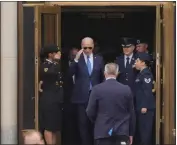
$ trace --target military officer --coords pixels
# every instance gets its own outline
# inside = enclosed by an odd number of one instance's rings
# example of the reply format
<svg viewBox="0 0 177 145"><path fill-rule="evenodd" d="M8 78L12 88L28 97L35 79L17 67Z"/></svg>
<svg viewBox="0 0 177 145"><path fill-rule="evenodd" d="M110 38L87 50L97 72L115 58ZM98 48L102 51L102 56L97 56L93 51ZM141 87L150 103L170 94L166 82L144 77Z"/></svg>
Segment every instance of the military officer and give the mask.
<svg viewBox="0 0 177 145"><path fill-rule="evenodd" d="M123 55L120 56L116 58L115 64L116 62L119 66L119 70L120 68L119 72L118 81L123 84L126 85L128 85L131 89L132 93L134 93L134 85L137 72L135 68L133 66L135 62L136 58L136 56L134 52L135 47L136 43L136 40L132 38L129 38L126 37L122 38L122 45L123 51Z"/></svg>
<svg viewBox="0 0 177 145"><path fill-rule="evenodd" d="M43 51L42 51L44 60L42 62L40 68L40 80L42 80L42 83L40 93L41 91L39 107L40 107L40 126L41 128L44 132L44 137L47 144L56 144L56 132L61 130L61 116L62 112L63 94L63 86L62 75L60 71L60 63L61 53L59 49L56 45L49 45L45 47L44 47Z"/></svg>
<svg viewBox="0 0 177 145"><path fill-rule="evenodd" d="M144 39L137 39L136 51L139 52L145 52L149 54L150 60L150 67L153 74L154 79L156 75L155 70L156 72L155 61L153 58L153 55L148 52L148 42Z"/></svg>
<svg viewBox="0 0 177 145"><path fill-rule="evenodd" d="M137 120L137 127L139 134L139 144L144 145L148 145L152 144L152 135L153 123L155 111L155 98L152 92L153 84L153 76L148 66L150 63L150 58L148 54L149 53L141 52L142 53L137 53L137 58L135 62L135 68L140 71L136 78L135 82L136 90L135 88L136 107L135 105Z"/></svg>

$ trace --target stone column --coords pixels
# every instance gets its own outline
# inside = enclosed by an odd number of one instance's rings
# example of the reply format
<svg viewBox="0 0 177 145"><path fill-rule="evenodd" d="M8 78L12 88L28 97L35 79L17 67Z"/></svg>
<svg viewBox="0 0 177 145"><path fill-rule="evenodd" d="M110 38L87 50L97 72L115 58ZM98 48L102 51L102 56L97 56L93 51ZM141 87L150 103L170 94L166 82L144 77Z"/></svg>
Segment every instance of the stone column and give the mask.
<svg viewBox="0 0 177 145"><path fill-rule="evenodd" d="M1 2L1 144L17 144L17 2Z"/></svg>

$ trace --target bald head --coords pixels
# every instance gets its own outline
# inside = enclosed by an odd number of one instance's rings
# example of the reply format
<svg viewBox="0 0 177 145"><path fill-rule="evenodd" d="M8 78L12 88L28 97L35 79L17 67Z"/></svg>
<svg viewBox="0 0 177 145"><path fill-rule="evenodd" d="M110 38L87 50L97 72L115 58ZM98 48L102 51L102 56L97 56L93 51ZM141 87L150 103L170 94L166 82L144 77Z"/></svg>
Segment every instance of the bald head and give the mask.
<svg viewBox="0 0 177 145"><path fill-rule="evenodd" d="M82 39L81 44L82 49L84 49L84 51L83 51L86 55L90 55L93 51L94 47L94 40L93 39L89 37L86 37Z"/></svg>
<svg viewBox="0 0 177 145"><path fill-rule="evenodd" d="M39 132L34 130L35 131L30 131L26 133L25 132L24 139L24 144L44 144L44 142L40 133Z"/></svg>
<svg viewBox="0 0 177 145"><path fill-rule="evenodd" d="M86 37L82 39L81 44L81 45L87 43L94 44L94 42L92 38L90 37Z"/></svg>
<svg viewBox="0 0 177 145"><path fill-rule="evenodd" d="M119 68L117 64L113 63L109 63L105 65L105 70L104 75L105 73L105 78L112 77L116 78L118 74Z"/></svg>

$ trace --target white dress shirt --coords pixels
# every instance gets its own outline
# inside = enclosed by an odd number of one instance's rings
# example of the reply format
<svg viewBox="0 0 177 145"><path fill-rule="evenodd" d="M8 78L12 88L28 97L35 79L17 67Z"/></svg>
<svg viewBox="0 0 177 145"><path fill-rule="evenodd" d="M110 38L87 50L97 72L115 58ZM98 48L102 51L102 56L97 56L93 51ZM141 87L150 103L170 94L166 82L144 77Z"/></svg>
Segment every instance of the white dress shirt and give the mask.
<svg viewBox="0 0 177 145"><path fill-rule="evenodd" d="M130 56L124 55L124 65L126 68L127 58L128 56L129 58L129 65L133 56L133 52Z"/></svg>

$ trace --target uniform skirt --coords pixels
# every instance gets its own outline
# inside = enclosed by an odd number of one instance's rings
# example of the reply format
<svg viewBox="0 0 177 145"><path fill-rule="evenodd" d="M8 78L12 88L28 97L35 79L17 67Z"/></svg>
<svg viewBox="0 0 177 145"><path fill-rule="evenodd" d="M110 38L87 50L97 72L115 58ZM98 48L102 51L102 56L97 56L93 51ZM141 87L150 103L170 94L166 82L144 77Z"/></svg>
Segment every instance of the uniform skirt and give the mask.
<svg viewBox="0 0 177 145"><path fill-rule="evenodd" d="M58 98L60 97L59 94L59 93L48 91L40 94L39 105L39 124L40 128L42 131L46 130L54 132L59 131L61 130L62 116L62 107L60 102L59 104Z"/></svg>

